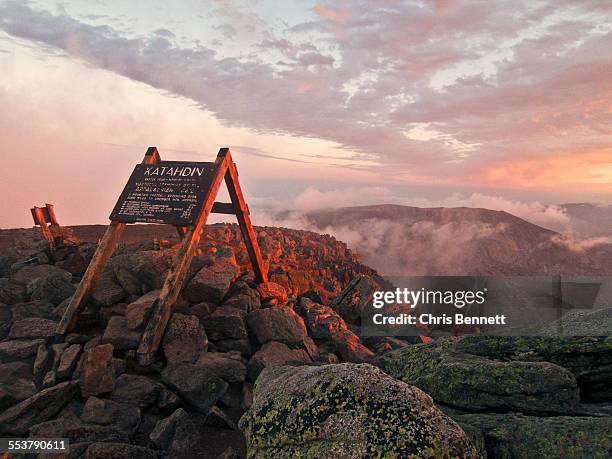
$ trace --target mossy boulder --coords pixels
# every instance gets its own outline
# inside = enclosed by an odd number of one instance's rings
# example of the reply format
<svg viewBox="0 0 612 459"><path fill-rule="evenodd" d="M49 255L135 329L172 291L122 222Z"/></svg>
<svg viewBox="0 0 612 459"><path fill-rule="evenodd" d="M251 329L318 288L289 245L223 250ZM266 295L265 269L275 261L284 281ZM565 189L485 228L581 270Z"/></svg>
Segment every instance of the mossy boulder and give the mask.
<svg viewBox="0 0 612 459"><path fill-rule="evenodd" d="M576 379L568 370L548 362L502 361L489 359L481 356L456 352L453 340L406 347L386 354L378 361L381 368L390 375L418 387L433 397L434 401L470 411L512 411L550 413L564 413L576 406L579 401L579 393Z"/></svg>
<svg viewBox="0 0 612 459"><path fill-rule="evenodd" d="M246 438L249 458L350 458L373 457L387 458L404 457L476 458L480 456L461 428L434 405L430 397L417 388L391 378L372 365L346 363L316 367L277 367L265 369L257 379L252 407L243 416L239 425Z"/></svg>
<svg viewBox="0 0 612 459"><path fill-rule="evenodd" d="M518 458L575 458L608 459L612 451L612 439L610 435L611 422L609 417L581 417L559 416L546 418L526 416L515 414L468 414L456 416L455 420L468 432L473 435L474 429L481 432L485 439L487 456L495 459Z"/></svg>

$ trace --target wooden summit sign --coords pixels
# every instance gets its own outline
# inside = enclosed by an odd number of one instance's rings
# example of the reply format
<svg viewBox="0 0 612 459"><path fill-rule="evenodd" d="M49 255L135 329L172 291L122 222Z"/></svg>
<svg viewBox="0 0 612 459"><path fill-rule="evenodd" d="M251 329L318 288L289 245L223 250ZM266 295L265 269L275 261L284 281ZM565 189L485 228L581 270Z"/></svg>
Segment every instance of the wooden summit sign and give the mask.
<svg viewBox="0 0 612 459"><path fill-rule="evenodd" d="M156 223L165 223L182 226L195 224L199 211L203 205L206 192L210 186L214 177L215 168L213 163L193 162L164 162L160 164L140 164L136 166L110 217L111 220L127 223L139 222Z"/></svg>
<svg viewBox="0 0 612 459"><path fill-rule="evenodd" d="M268 282L256 236L238 179L238 173L228 148L220 149L215 162L192 162L162 161L156 147L149 147L141 164L137 165L110 216L111 222L99 244L93 257L56 330L56 334L61 337L73 329L95 282L111 255L127 223L143 222L172 224L176 227L182 242L165 280L141 339L137 353L140 364L147 365L153 362L171 315L171 309L179 294L191 261L195 253L210 212L236 215L252 265L256 281L260 283ZM232 203L214 202L223 179L226 184Z"/></svg>

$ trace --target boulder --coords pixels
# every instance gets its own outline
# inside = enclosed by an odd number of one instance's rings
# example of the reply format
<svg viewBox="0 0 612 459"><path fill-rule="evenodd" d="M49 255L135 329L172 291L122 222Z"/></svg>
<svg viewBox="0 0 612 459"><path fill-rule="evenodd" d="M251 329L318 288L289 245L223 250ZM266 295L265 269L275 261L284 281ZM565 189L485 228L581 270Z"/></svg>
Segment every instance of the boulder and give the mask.
<svg viewBox="0 0 612 459"><path fill-rule="evenodd" d="M173 257L176 251L172 249L168 250L149 250L139 251L132 253L118 255L112 258L109 264L114 274L117 281L125 291L133 295L141 295L150 290L160 289L163 285L163 281L168 270L171 266Z"/></svg>
<svg viewBox="0 0 612 459"><path fill-rule="evenodd" d="M39 346L45 342L43 339L35 339L31 340L11 340L0 342L0 358L4 361L26 359L36 354Z"/></svg>
<svg viewBox="0 0 612 459"><path fill-rule="evenodd" d="M16 283L26 286L28 286L40 279L44 279L50 277L61 277L70 282L72 278L72 274L62 269L50 264L38 264L40 265L26 266L20 269L11 276L11 280Z"/></svg>
<svg viewBox="0 0 612 459"><path fill-rule="evenodd" d="M210 266L206 266L199 270L183 290L183 296L192 303L208 302L219 304L228 291L231 283L238 273L238 267L231 259L223 258L218 260Z"/></svg>
<svg viewBox="0 0 612 459"><path fill-rule="evenodd" d="M156 459L159 457L156 452L143 446L139 446L126 443L106 442L98 442L89 445L81 457L84 459Z"/></svg>
<svg viewBox="0 0 612 459"><path fill-rule="evenodd" d="M29 365L22 362L12 362L8 363L0 364L0 387L3 395L0 402L2 409L33 396L37 391L32 378L32 373Z"/></svg>
<svg viewBox="0 0 612 459"><path fill-rule="evenodd" d="M336 334L343 331L348 330L346 323L332 308L316 303L306 298L300 298L300 312L312 337L316 339L320 339L329 340Z"/></svg>
<svg viewBox="0 0 612 459"><path fill-rule="evenodd" d="M101 341L104 343L109 343L113 345L116 350L136 349L139 344L141 336L141 332L134 330L130 330L127 325L126 318L121 316L114 316L110 318Z"/></svg>
<svg viewBox="0 0 612 459"><path fill-rule="evenodd" d="M94 396L90 396L82 409L81 420L86 423L111 426L132 436L138 427L141 416L140 409L132 405L123 403L119 403L112 400L100 399Z"/></svg>
<svg viewBox="0 0 612 459"><path fill-rule="evenodd" d="M62 273L56 272L51 274L37 279L27 285L27 291L30 295L31 301L40 300L45 300L57 305L66 299L71 297L77 288L71 282L72 274L61 269Z"/></svg>
<svg viewBox="0 0 612 459"><path fill-rule="evenodd" d="M57 325L57 322L48 319L40 318L27 318L14 322L9 333L9 338L13 339L28 338L49 338L54 336Z"/></svg>
<svg viewBox="0 0 612 459"><path fill-rule="evenodd" d="M188 315L173 313L169 321L162 343L162 348L169 365L181 363L194 363L202 353L206 353L208 346L208 340L204 329L195 315Z"/></svg>
<svg viewBox="0 0 612 459"><path fill-rule="evenodd" d="M260 296L262 303L268 303L268 304L281 306L286 304L288 300L288 296L286 290L283 286L278 284L274 282L268 282L262 283L257 285L257 290Z"/></svg>
<svg viewBox="0 0 612 459"><path fill-rule="evenodd" d="M118 283L111 269L107 268L99 276L93 286L90 296L93 301L98 305L103 306L110 306L120 302L126 295L126 293Z"/></svg>
<svg viewBox="0 0 612 459"><path fill-rule="evenodd" d="M163 385L145 376L128 374L123 374L116 379L115 388L107 397L118 402L131 404L141 408L157 407L161 409L172 409L179 405L179 401L178 397Z"/></svg>
<svg viewBox="0 0 612 459"><path fill-rule="evenodd" d="M349 330L342 330L332 336L332 341L335 347L336 351L344 361L355 363L367 362L371 360L375 357L374 353L361 343L359 337Z"/></svg>
<svg viewBox="0 0 612 459"><path fill-rule="evenodd" d="M430 344L416 345L387 353L380 358L379 363L382 369L390 375L416 386L430 394L437 402L472 411L513 411L551 413L563 413L576 406L579 400L579 393L575 377L567 370L557 365L547 362L497 361L474 355L457 353L445 348L445 343L435 342Z"/></svg>
<svg viewBox="0 0 612 459"><path fill-rule="evenodd" d="M127 326L131 331L143 327L147 322L150 316L154 302L158 299L160 290L153 290L143 295L133 302L128 305L126 309L125 315Z"/></svg>
<svg viewBox="0 0 612 459"><path fill-rule="evenodd" d="M24 285L13 282L6 278L0 278L0 302L10 305L16 304L27 300L26 288Z"/></svg>
<svg viewBox="0 0 612 459"><path fill-rule="evenodd" d="M467 414L454 417L456 421L468 432L470 428L475 428L483 434L488 456L492 458L515 458L550 457L604 459L609 458L612 450L612 440L610 436L610 417L587 417L557 416L548 418L525 416L517 414Z"/></svg>
<svg viewBox="0 0 612 459"><path fill-rule="evenodd" d="M81 394L85 397L111 392L115 387L115 370L113 364L113 346L110 344L95 345L85 351L85 355L81 372Z"/></svg>
<svg viewBox="0 0 612 459"><path fill-rule="evenodd" d="M246 356L250 356L252 353L252 348L250 340L246 338L242 339L230 339L220 340L215 343L218 349L219 350L224 352L237 351Z"/></svg>
<svg viewBox="0 0 612 459"><path fill-rule="evenodd" d="M263 344L272 341L282 342L288 344L297 344L302 343L307 334L303 319L290 308L286 307L271 307L253 311L247 315L247 321L249 328L259 343Z"/></svg>
<svg viewBox="0 0 612 459"><path fill-rule="evenodd" d="M42 318L51 318L54 308L54 304L43 299L34 301L19 303L16 304L11 307L12 315L12 320L15 321L33 317Z"/></svg>
<svg viewBox="0 0 612 459"><path fill-rule="evenodd" d="M273 341L263 345L250 359L247 366L247 375L251 381L255 381L263 369L269 367L287 365L307 365L312 363L312 360L306 351L302 349L292 349L283 343Z"/></svg>
<svg viewBox="0 0 612 459"><path fill-rule="evenodd" d="M156 447L163 450L167 450L170 448L178 423L188 418L187 412L180 407L169 416L157 422L149 437Z"/></svg>
<svg viewBox="0 0 612 459"><path fill-rule="evenodd" d="M76 383L70 381L61 383L55 386L42 390L31 397L13 406L0 414L0 433L21 436L25 435L32 426L48 420L54 417L73 397L76 391Z"/></svg>
<svg viewBox="0 0 612 459"><path fill-rule="evenodd" d="M205 318L203 324L209 339L217 341L223 339L243 339L248 337L246 322L246 312L238 309L232 308L220 307L214 311L211 315Z"/></svg>
<svg viewBox="0 0 612 459"><path fill-rule="evenodd" d="M196 365L209 373L219 377L230 383L241 383L245 381L246 375L246 366L239 355L236 355L232 353L210 352L202 354L197 361Z"/></svg>
<svg viewBox="0 0 612 459"><path fill-rule="evenodd" d="M190 364L167 366L161 373L163 382L172 388L176 390L179 394L199 411L203 413L207 413L210 407L218 401L228 388L228 384L219 377L209 373L206 369Z"/></svg>
<svg viewBox="0 0 612 459"><path fill-rule="evenodd" d="M359 325L361 322L361 315L363 310L368 307L372 299L374 291L380 290L380 285L371 276L359 275L353 279L341 293L332 301L331 308L335 310L347 323Z"/></svg>
<svg viewBox="0 0 612 459"><path fill-rule="evenodd" d="M70 377L75 369L81 352L81 344L73 344L64 349L63 351L56 370L58 380L59 379L66 379Z"/></svg>
<svg viewBox="0 0 612 459"><path fill-rule="evenodd" d="M391 378L374 366L366 364L339 364L315 367L284 367L268 368L260 375L255 386L253 404L240 421L239 425L247 439L247 454L249 458L335 457L340 458L369 457L444 457L479 458L479 454L461 428L435 406L429 396L417 388Z"/></svg>
<svg viewBox="0 0 612 459"><path fill-rule="evenodd" d="M88 424L73 416L59 418L44 422L31 427L30 432L30 436L41 438L66 438L70 443L93 442L97 441L104 442L128 442L129 438L127 432L120 430L113 426L100 425L94 424Z"/></svg>

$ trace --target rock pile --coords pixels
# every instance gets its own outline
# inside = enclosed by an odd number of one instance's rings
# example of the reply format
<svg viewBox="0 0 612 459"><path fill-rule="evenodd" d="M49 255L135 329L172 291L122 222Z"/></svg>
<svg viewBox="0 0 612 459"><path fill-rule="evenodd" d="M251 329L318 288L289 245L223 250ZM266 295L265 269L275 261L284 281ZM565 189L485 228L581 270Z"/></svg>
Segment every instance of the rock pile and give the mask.
<svg viewBox="0 0 612 459"><path fill-rule="evenodd" d="M77 329L58 343L54 336L55 328L93 251L88 244L74 245L46 257L44 252L29 254L26 262L15 260L6 268L6 276L0 280L2 325L0 339L0 433L7 435L61 437L71 439L72 451L90 457L102 457L106 454L145 457L164 455L183 457L198 453L204 457L229 457L245 455L245 441L236 423L253 402L253 384L264 369L284 365L323 365L327 363L368 361L375 356L339 314L323 303L339 294L352 277L365 273L377 277L370 269L358 264L345 246L328 237L304 232L267 228L257 233L272 281L258 286L247 272L248 258L234 226L219 226L208 232L201 246L201 255L195 259L162 341L159 361L147 367L138 366L134 354L176 249L159 244L159 249L143 244L121 247L110 261L95 286L85 311L80 315ZM83 262L68 264L79 255Z"/></svg>

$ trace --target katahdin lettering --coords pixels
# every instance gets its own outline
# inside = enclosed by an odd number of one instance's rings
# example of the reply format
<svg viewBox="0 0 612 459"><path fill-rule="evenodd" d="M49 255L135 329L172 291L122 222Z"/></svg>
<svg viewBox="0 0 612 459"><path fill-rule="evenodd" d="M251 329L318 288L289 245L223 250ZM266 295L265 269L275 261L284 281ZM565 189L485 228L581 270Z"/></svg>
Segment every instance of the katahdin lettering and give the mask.
<svg viewBox="0 0 612 459"><path fill-rule="evenodd" d="M187 177L191 176L192 177L196 175L200 177L204 174L204 168L186 166L182 167L178 166L157 166L155 167L147 167L143 175L148 176L171 176L175 177L178 176Z"/></svg>

